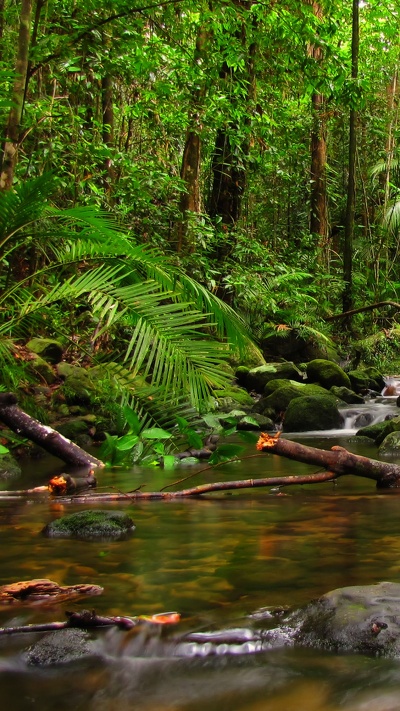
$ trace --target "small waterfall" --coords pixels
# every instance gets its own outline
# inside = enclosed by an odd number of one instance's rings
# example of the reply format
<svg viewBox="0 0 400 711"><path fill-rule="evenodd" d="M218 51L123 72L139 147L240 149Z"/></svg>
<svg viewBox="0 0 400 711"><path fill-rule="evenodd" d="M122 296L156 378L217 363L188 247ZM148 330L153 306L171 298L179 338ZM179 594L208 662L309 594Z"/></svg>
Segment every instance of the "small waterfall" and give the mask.
<svg viewBox="0 0 400 711"><path fill-rule="evenodd" d="M400 415L400 409L396 404L397 397L388 398L381 396L362 405L349 405L345 407L339 408L343 418L343 430L350 433L354 432L363 427L375 424Z"/></svg>

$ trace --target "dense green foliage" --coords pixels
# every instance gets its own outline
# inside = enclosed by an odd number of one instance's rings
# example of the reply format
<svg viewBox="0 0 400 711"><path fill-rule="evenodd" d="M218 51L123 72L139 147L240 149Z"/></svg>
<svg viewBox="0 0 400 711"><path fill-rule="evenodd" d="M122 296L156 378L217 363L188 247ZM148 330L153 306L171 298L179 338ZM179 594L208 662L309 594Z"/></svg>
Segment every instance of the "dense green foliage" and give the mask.
<svg viewBox="0 0 400 711"><path fill-rule="evenodd" d="M400 272L397 263L400 224L398 134L399 9L396 2L360 2L358 75L352 74L352 3L317 0L259 2L255 0L169 0L158 2L42 0L4 1L0 17L0 109L4 143L0 211L0 356L15 367L13 346L33 335L63 336L71 359L108 364L113 380L145 403L154 391L162 405L186 402L199 410L216 387L223 388L229 379L223 362L250 344L244 323L258 343L273 331L283 338L291 331L316 337L342 335L342 321L325 322L341 309L343 290L343 259L348 169L349 112L355 112L357 140L355 216L353 226L351 304L356 308L378 300L399 301ZM397 314L386 310L361 313L352 321L360 336L392 323Z"/></svg>

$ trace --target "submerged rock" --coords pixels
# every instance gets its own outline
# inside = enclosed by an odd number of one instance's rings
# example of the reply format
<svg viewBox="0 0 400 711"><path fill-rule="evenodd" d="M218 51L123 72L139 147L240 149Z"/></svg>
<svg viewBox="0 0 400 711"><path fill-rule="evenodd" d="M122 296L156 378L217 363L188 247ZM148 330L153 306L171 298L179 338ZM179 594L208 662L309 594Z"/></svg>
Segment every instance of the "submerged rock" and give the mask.
<svg viewBox="0 0 400 711"><path fill-rule="evenodd" d="M92 658L98 656L95 643L87 632L83 630L71 628L61 630L47 634L36 643L26 650L24 657L26 663L30 666L37 666L41 667L56 666L84 659Z"/></svg>
<svg viewBox="0 0 400 711"><path fill-rule="evenodd" d="M55 520L46 525L42 532L46 536L52 538L72 538L84 540L117 540L125 537L135 529L134 521L126 514L120 511L87 510L67 515Z"/></svg>
<svg viewBox="0 0 400 711"><path fill-rule="evenodd" d="M400 656L400 583L382 582L376 585L358 586L341 588L328 593L309 605L305 610L292 616L291 623L296 625L300 621L299 626L294 636L295 643L336 652L351 652L379 656L396 657Z"/></svg>

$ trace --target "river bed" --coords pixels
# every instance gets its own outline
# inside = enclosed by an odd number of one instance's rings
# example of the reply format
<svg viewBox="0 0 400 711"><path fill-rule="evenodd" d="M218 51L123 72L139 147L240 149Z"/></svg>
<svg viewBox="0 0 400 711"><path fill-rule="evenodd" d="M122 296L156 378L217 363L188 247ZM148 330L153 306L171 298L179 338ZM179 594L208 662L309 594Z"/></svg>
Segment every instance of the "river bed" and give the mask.
<svg viewBox="0 0 400 711"><path fill-rule="evenodd" d="M241 630L242 635L261 628L273 608L298 607L334 588L387 581L400 582L399 493L377 493L372 481L347 476L334 483L280 490L254 490L210 495L204 499L108 504L101 507L129 511L137 527L131 539L109 543L50 540L41 536L42 527L57 516L83 507L61 505L56 501L0 502L1 546L1 584L45 576L62 584L92 583L105 588L102 596L48 607L0 609L1 626L63 620L66 609L95 609L98 614L129 616L175 610L183 616L177 627L139 635L111 630L98 635L104 662L86 662L52 670L29 670L21 660L21 652L39 637L18 635L0 642L0 689L3 707L11 711L80 709L88 711L123 711L136 708L152 711L264 711L397 711L400 707L400 661L323 653L289 647L260 651L250 643L226 645L177 645L172 638L196 631ZM101 472L98 485L126 491L141 486L154 491L167 483L192 474L187 483L310 473L314 468L267 454L196 475L196 469L183 468L169 473L137 467L129 472ZM303 437L309 445L328 448L338 443L357 453L377 458L375 446L360 445L348 430ZM42 484L60 468L55 459L28 464L22 484Z"/></svg>

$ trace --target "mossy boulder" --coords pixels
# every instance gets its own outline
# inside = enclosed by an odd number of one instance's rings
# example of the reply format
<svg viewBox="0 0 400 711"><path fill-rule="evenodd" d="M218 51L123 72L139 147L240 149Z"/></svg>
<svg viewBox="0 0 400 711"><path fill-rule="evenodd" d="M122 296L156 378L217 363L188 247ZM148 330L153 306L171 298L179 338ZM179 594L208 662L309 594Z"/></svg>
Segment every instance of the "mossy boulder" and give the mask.
<svg viewBox="0 0 400 711"><path fill-rule="evenodd" d="M370 389L370 379L366 372L360 369L348 371L347 375L350 379L352 389L357 393L364 392Z"/></svg>
<svg viewBox="0 0 400 711"><path fill-rule="evenodd" d="M54 339L44 338L32 338L26 345L27 349L31 351L50 363L55 364L61 361L63 354L63 347L62 343Z"/></svg>
<svg viewBox="0 0 400 711"><path fill-rule="evenodd" d="M377 440L385 429L388 422L384 421L375 424L362 427L356 432L356 437L367 437L375 441Z"/></svg>
<svg viewBox="0 0 400 711"><path fill-rule="evenodd" d="M313 383L317 383L319 384L328 390L333 386L343 386L351 389L351 383L349 377L339 365L330 361L322 359L316 359L309 362L306 367L307 377Z"/></svg>
<svg viewBox="0 0 400 711"><path fill-rule="evenodd" d="M238 386L231 386L229 389L220 390L214 391L218 401L225 398L229 398L233 400L241 406L242 408L251 409L254 404L254 399L250 396L246 390Z"/></svg>
<svg viewBox="0 0 400 711"><path fill-rule="evenodd" d="M89 376L87 371L82 367L77 365L71 364L65 361L60 361L56 366L56 370L59 377L65 379L72 376L84 378L88 378Z"/></svg>
<svg viewBox="0 0 400 711"><path fill-rule="evenodd" d="M385 385L385 380L383 375L380 370L373 366L369 366L362 369L369 379L369 383L368 387L373 390L381 392Z"/></svg>
<svg viewBox="0 0 400 711"><path fill-rule="evenodd" d="M294 613L290 623L298 628L294 636L295 642L302 645L338 653L350 652L366 655L400 658L400 583L382 582L376 585L358 586L341 588L328 593L309 605L302 612Z"/></svg>
<svg viewBox="0 0 400 711"><path fill-rule="evenodd" d="M21 468L16 460L10 453L6 453L0 456L0 481L3 481L19 477L21 474Z"/></svg>
<svg viewBox="0 0 400 711"><path fill-rule="evenodd" d="M294 398L290 401L286 411L283 423L283 432L299 432L336 429L340 428L343 423L343 419L336 405L331 396L319 395Z"/></svg>
<svg viewBox="0 0 400 711"><path fill-rule="evenodd" d="M268 411L273 410L276 414L285 411L292 400L296 398L302 398L303 396L299 388L293 385L284 385L273 392L267 397L262 399L262 408L263 406L262 414L264 414Z"/></svg>
<svg viewBox="0 0 400 711"><path fill-rule="evenodd" d="M50 363L39 356L37 356L29 361L27 365L30 372L37 376L37 375L49 385L51 385L57 381L57 377Z"/></svg>
<svg viewBox="0 0 400 711"><path fill-rule="evenodd" d="M380 444L378 452L380 457L400 457L400 431L394 431L387 435L381 444Z"/></svg>
<svg viewBox="0 0 400 711"><path fill-rule="evenodd" d="M381 431L378 435L375 440L377 445L380 446L387 436L393 432L400 431L400 416L385 421Z"/></svg>
<svg viewBox="0 0 400 711"><path fill-rule="evenodd" d="M135 526L131 518L123 512L119 511L105 511L92 509L79 512L67 515L53 521L46 525L42 531L45 536L51 538L70 538L91 541L101 540L105 541L110 540L117 540L125 537L134 530Z"/></svg>
<svg viewBox="0 0 400 711"><path fill-rule="evenodd" d="M269 363L247 371L248 373L236 371L236 376L240 384L244 386L249 391L255 391L259 393L263 393L266 384L272 380L279 379L286 379L296 381L303 381L303 375L299 369L292 362L285 362L283 363Z"/></svg>
<svg viewBox="0 0 400 711"><path fill-rule="evenodd" d="M58 389L58 395L63 397L67 405L74 405L88 407L92 404L95 393L95 386L93 382L83 369L81 374L68 376L65 380L64 384Z"/></svg>
<svg viewBox="0 0 400 711"><path fill-rule="evenodd" d="M75 442L79 439L81 442L81 435L87 435L89 431L93 426L93 422L89 421L83 417L71 419L61 424L56 425L55 428L57 431L65 437Z"/></svg>
<svg viewBox="0 0 400 711"><path fill-rule="evenodd" d="M270 418L258 413L252 413L249 415L247 415L239 419L237 426L238 431L239 430L255 431L259 430L268 431L274 430L274 423Z"/></svg>
<svg viewBox="0 0 400 711"><path fill-rule="evenodd" d="M292 386L296 387L297 382L289 379L278 378L273 380L272 380L267 383L264 389L264 395L266 397L282 387L288 386Z"/></svg>
<svg viewBox="0 0 400 711"><path fill-rule="evenodd" d="M329 391L336 397L348 404L363 404L364 400L362 396L358 395L357 393L350 389L344 386L332 386Z"/></svg>

